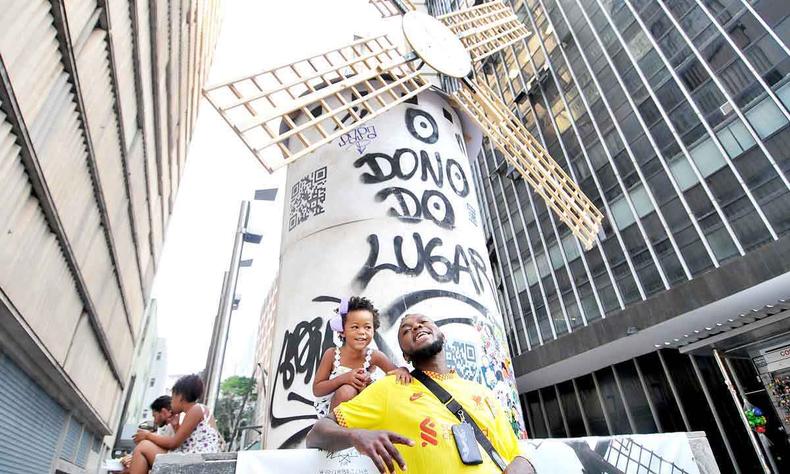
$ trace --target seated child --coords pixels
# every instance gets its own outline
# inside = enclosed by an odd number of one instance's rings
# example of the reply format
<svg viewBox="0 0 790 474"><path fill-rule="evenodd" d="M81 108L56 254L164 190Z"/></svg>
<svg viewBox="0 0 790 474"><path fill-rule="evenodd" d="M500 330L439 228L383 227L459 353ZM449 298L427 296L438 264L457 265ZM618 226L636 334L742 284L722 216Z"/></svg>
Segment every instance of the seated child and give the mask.
<svg viewBox="0 0 790 474"><path fill-rule="evenodd" d="M317 398L315 405L319 418L324 417L339 404L351 399L372 382L372 376L377 368L388 374L394 374L399 382L407 384L411 382L411 375L405 367L398 368L381 352L369 347L380 324L378 311L367 298L357 296L342 300L337 315L330 322L331 328L340 335L342 346L327 349L322 358L313 383L313 393Z"/></svg>

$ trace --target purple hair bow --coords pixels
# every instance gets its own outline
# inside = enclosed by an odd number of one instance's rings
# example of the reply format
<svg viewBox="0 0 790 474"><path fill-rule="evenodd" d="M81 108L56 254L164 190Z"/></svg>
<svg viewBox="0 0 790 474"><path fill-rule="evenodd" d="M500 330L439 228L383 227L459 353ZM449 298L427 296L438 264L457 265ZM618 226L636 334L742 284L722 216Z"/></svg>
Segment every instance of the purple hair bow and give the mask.
<svg viewBox="0 0 790 474"><path fill-rule="evenodd" d="M349 299L345 297L341 299L340 304L337 315L336 315L330 319L330 326L332 330L339 333L343 332L343 318L348 312Z"/></svg>

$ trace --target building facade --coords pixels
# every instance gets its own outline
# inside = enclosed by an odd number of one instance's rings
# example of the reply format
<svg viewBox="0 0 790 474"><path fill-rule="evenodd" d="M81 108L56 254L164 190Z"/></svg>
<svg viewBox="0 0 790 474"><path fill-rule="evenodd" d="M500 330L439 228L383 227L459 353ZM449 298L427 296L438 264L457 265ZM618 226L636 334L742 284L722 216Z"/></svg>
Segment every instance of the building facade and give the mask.
<svg viewBox="0 0 790 474"><path fill-rule="evenodd" d="M167 379L167 339L159 337L156 340L150 364L150 369L147 380L145 380L145 392L142 409L140 413L141 419L151 419L153 416L150 406L153 401L163 395L169 395L166 391Z"/></svg>
<svg viewBox="0 0 790 474"><path fill-rule="evenodd" d="M132 438L140 423L146 420L151 420L153 416L150 409L150 405L158 396L169 394L166 388L168 380L167 373L167 339L158 337L158 320L156 299L151 299L146 312L146 317L136 348L128 384L123 397L123 404L118 422L115 439L113 445L113 452L120 455L121 451L128 452L133 448L134 444Z"/></svg>
<svg viewBox="0 0 790 474"><path fill-rule="evenodd" d="M270 393L269 380L269 369L272 357L272 348L274 336L274 326L277 307L278 283L279 275L275 275L262 307L259 323L254 360L257 365L255 372L256 384L256 399L252 425L259 427L244 435L247 442L242 444L246 446L252 442L259 442L263 445L262 435L267 422L268 408L268 397Z"/></svg>
<svg viewBox="0 0 790 474"><path fill-rule="evenodd" d="M0 472L79 472L94 468L103 450L102 436L113 433L120 417L121 399L129 381L135 347L141 339L143 316L197 113L197 105L219 27L218 0L147 1L105 0L13 0L4 2L0 19L0 180L2 184L0 216L0 430L17 435L0 442ZM25 412L28 420L13 417Z"/></svg>
<svg viewBox="0 0 790 474"><path fill-rule="evenodd" d="M725 473L787 468L787 438L773 394L776 382L760 368L775 347L783 347L781 319L790 315L783 300L790 296L790 50L790 2L762 0L514 0L511 4L531 36L491 58L479 73L495 89L606 216L596 247L585 252L567 229L490 145L472 165L488 223L489 250L495 272L524 411L531 436L546 437L705 430ZM739 405L759 403L768 414L767 436L775 445L767 449L744 424ZM733 399L727 384L738 385Z"/></svg>

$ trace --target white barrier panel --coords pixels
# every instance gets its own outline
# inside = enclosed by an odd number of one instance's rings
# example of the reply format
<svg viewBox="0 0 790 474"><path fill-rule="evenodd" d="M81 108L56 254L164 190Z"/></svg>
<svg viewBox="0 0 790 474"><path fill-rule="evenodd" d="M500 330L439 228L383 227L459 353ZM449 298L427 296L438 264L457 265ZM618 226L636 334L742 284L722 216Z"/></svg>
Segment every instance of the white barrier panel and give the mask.
<svg viewBox="0 0 790 474"><path fill-rule="evenodd" d="M576 474L599 472L634 474L640 473L655 474L701 474L694 456L687 433L656 434L554 439L537 439L520 442L521 450L533 463L538 474L551 473ZM305 472L325 474L374 474L378 472L370 459L351 449L335 453L307 449L297 450L271 450L238 452L236 474L273 474Z"/></svg>

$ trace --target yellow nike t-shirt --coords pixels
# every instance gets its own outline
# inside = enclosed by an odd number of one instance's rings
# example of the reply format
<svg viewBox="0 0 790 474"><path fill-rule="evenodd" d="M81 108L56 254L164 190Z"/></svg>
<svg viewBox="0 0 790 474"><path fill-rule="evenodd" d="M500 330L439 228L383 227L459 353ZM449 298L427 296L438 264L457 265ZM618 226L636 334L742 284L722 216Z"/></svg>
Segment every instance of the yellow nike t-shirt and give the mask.
<svg viewBox="0 0 790 474"><path fill-rule="evenodd" d="M408 472L415 473L466 472L473 473L497 473L501 472L481 446L479 447L484 463L477 465L464 465L459 456L451 429L459 420L439 400L436 396L415 379L408 385L397 383L395 376L387 376L364 389L359 395L335 408L334 413L339 425L349 428L387 430L400 434L414 441L414 446L396 445L405 460ZM518 442L501 404L489 390L477 383L463 379L453 372L445 375L426 372L452 395L472 417L505 461L509 464L519 453Z"/></svg>

